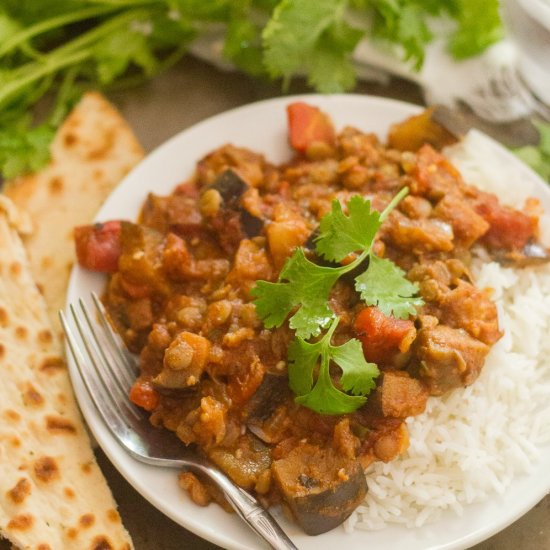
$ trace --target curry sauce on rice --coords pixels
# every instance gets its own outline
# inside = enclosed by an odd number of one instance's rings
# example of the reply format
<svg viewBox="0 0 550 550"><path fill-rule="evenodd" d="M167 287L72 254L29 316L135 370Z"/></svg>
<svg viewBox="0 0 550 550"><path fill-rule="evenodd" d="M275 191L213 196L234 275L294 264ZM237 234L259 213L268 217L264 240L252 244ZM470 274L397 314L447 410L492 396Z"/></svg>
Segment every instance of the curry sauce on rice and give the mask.
<svg viewBox="0 0 550 550"><path fill-rule="evenodd" d="M539 244L539 204L530 198L520 210L501 204L496 196L465 183L459 172L437 148L455 139L433 123L429 112L392 127L386 145L373 135L348 126L337 134L329 118L313 106L295 102L288 107L290 142L296 154L289 162L277 167L255 152L227 144L199 160L195 174L167 196L148 195L138 222L115 221L77 228L75 234L78 258L85 268L111 273L104 300L115 326L131 350L140 354L141 372L128 398L151 413L151 422L175 432L185 445L195 445L242 487L255 493L265 505L283 504L307 533L320 534L343 522L362 503L368 490L363 471L377 462L390 463L410 447L407 419L424 413L429 396L446 396L477 381L491 348L504 336L490 291L476 285L471 268L480 256L515 268L547 262L546 250ZM178 479L198 505L221 499L215 489L187 472ZM417 147L419 134L436 138Z"/></svg>

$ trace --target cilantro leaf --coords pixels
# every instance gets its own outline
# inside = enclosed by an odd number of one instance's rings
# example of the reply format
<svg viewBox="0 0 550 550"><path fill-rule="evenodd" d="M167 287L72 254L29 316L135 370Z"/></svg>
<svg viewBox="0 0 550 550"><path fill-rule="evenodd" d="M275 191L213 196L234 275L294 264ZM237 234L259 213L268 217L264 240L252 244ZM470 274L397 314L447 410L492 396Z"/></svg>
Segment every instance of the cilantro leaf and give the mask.
<svg viewBox="0 0 550 550"><path fill-rule="evenodd" d="M272 77L283 77L287 83L289 78L300 71L304 71L308 74L310 83L321 90L335 92L349 89L355 83L355 72L351 73L350 57L363 33L349 25L344 19L346 0L282 0L275 9L271 18L263 30L264 64Z"/></svg>
<svg viewBox="0 0 550 550"><path fill-rule="evenodd" d="M18 124L5 127L0 130L0 173L6 179L10 179L24 172L35 171L41 168L46 164L50 157L49 147L54 134L53 128L46 124L31 128L26 120Z"/></svg>
<svg viewBox="0 0 550 550"><path fill-rule="evenodd" d="M340 382L343 389L350 392L355 395L367 395L375 386L374 379L379 375L379 371L376 365L365 360L361 343L356 339L352 339L337 347L330 346L330 354L333 361L342 369L343 373Z"/></svg>
<svg viewBox="0 0 550 550"><path fill-rule="evenodd" d="M342 22L333 25L323 33L317 44L315 55L311 56L308 72L308 84L323 93L335 93L354 88L356 81L356 70L350 55L344 57L341 52L352 52L364 34L361 30L352 27Z"/></svg>
<svg viewBox="0 0 550 550"><path fill-rule="evenodd" d="M323 340L315 343L308 343L303 338L297 337L289 344L288 352L289 370L288 368L289 384L291 389L297 395L303 395L309 393L313 386L313 376L314 370L322 353L323 345Z"/></svg>
<svg viewBox="0 0 550 550"><path fill-rule="evenodd" d="M151 51L147 40L144 34L136 30L129 29L125 32L120 32L112 35L96 46L95 53L95 57L97 64L97 73L102 84L109 84L117 77L126 72L131 63L139 66L146 74L150 75L154 73L156 66L156 60Z"/></svg>
<svg viewBox="0 0 550 550"><path fill-rule="evenodd" d="M299 404L321 414L335 414L337 415L350 413L356 410L366 403L366 397L361 396L349 395L339 390L333 385L329 372L328 367L321 369L318 379L313 389L309 393L296 397L295 401Z"/></svg>
<svg viewBox="0 0 550 550"><path fill-rule="evenodd" d="M309 343L297 336L289 347L289 382L291 388L297 396L295 400L300 404L322 414L342 414L352 412L361 406L366 402L366 396L375 386L374 379L380 374L375 364L367 363L363 355L361 344L358 340L352 339L340 346L333 346L330 342L333 334L338 324L338 319L335 319L326 334L318 342ZM345 391L342 391L335 386L330 375L330 363L332 359L342 370L340 384ZM319 365L317 379L314 384L314 375L317 365ZM344 392L350 390L353 396Z"/></svg>
<svg viewBox="0 0 550 550"><path fill-rule="evenodd" d="M223 51L223 55L230 60L238 67L242 69L251 75L256 76L265 74L265 69L262 61L261 38L261 28L248 18L248 14L246 13L238 17L233 17L227 26Z"/></svg>
<svg viewBox="0 0 550 550"><path fill-rule="evenodd" d="M396 317L404 319L416 313L415 307L423 304L422 299L414 296L419 292L417 286L406 279L404 271L388 259L383 259L371 254L370 258L369 267L365 272L356 277L355 288L360 294L362 300L368 305L376 306L387 316L392 314Z"/></svg>
<svg viewBox="0 0 550 550"><path fill-rule="evenodd" d="M344 214L340 202L336 200L332 202L332 210L321 219L320 226L320 233L316 240L316 251L328 260L339 262L351 253L360 250L366 250L370 249L376 233L381 226L380 213L376 211L371 211L371 202L356 194L348 201L348 216Z"/></svg>
<svg viewBox="0 0 550 550"><path fill-rule="evenodd" d="M298 336L306 338L320 333L321 328L325 327L335 315L328 306L328 299L330 290L340 275L339 271L329 267L318 266L307 259L302 248L298 248L284 266L279 277L279 282L273 283L262 281L257 281L256 285L251 291L258 315L262 318L266 327L271 328L282 325L285 320L295 307L300 307L290 319L289 324L291 328L295 329Z"/></svg>
<svg viewBox="0 0 550 550"><path fill-rule="evenodd" d="M490 45L501 39L504 34L499 13L499 0L486 0L482 2L478 0L453 0L453 10L459 27L451 36L449 44L449 50L456 59L463 59L480 53Z"/></svg>

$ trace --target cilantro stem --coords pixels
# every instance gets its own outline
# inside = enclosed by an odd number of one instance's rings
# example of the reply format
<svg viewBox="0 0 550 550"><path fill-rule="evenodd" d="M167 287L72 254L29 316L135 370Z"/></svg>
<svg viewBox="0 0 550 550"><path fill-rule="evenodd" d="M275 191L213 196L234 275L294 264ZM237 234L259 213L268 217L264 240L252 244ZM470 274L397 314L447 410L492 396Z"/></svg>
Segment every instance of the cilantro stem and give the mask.
<svg viewBox="0 0 550 550"><path fill-rule="evenodd" d="M390 213L403 198L408 195L409 191L409 187L403 187L393 198L383 211L380 216L380 221L383 222L387 217Z"/></svg>
<svg viewBox="0 0 550 550"><path fill-rule="evenodd" d="M33 37L48 31L76 22L112 12L119 8L118 6L108 5L99 6L86 8L61 15L42 21L23 30L15 34L6 40L0 47L0 57L4 56L9 51Z"/></svg>
<svg viewBox="0 0 550 550"><path fill-rule="evenodd" d="M371 251L372 246L362 252L357 258L350 263L346 265L335 269L342 275L351 271L361 264L369 255Z"/></svg>
<svg viewBox="0 0 550 550"><path fill-rule="evenodd" d="M91 50L84 50L60 59L48 59L45 63L39 64L37 68L32 67L28 74L14 81L6 83L0 90L0 107L4 104L15 94L26 87L40 79L53 73L61 69L81 62L93 55Z"/></svg>
<svg viewBox="0 0 550 550"><path fill-rule="evenodd" d="M17 78L5 84L0 90L0 107L7 103L11 97L43 77L53 74L67 67L74 65L92 57L93 53L91 46L110 34L133 21L151 16L151 11L140 8L122 13L115 16L84 34L45 55L41 61L28 63L20 67L13 73Z"/></svg>
<svg viewBox="0 0 550 550"><path fill-rule="evenodd" d="M323 341L327 340L329 345L335 331L339 323L339 318L335 317L322 339Z"/></svg>
<svg viewBox="0 0 550 550"><path fill-rule="evenodd" d="M142 18L147 18L151 16L151 12L140 8L122 13L116 15L89 31L72 40L52 51L49 55L53 57L58 57L67 54L98 41L114 32L122 26Z"/></svg>

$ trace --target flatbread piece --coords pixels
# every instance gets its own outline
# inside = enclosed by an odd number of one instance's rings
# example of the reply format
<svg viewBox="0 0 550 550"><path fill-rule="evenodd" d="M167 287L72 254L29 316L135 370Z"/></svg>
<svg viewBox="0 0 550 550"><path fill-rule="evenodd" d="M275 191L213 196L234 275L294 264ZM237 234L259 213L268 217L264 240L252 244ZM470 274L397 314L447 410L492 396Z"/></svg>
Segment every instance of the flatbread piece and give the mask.
<svg viewBox="0 0 550 550"><path fill-rule="evenodd" d="M59 130L52 145L52 159L49 165L39 172L13 180L5 185L5 193L19 208L29 213L34 227L32 233L23 239L29 256L31 272L45 298L50 318L56 333L60 333L58 311L64 307L67 286L70 270L75 260L74 246L72 239L74 226L89 224L106 198L123 177L142 159L144 153L128 124L114 107L99 93L91 92L86 94L69 115Z"/></svg>
<svg viewBox="0 0 550 550"><path fill-rule="evenodd" d="M59 340L54 337L43 297L39 292L31 275L25 250L16 229L29 229L27 219L4 197L0 197L0 534L22 550L130 550L133 544L122 524L110 491L97 465L73 395Z"/></svg>

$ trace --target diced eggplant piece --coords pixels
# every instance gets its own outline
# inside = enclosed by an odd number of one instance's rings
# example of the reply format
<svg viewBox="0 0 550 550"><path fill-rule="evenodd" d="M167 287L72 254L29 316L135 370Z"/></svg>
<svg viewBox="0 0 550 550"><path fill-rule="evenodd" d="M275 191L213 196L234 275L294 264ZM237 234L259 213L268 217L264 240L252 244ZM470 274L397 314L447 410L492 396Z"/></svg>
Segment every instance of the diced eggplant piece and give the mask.
<svg viewBox="0 0 550 550"><path fill-rule="evenodd" d="M246 237L251 238L260 235L262 231L264 224L263 220L253 215L243 208L241 208L240 215L241 225Z"/></svg>
<svg viewBox="0 0 550 550"><path fill-rule="evenodd" d="M399 418L405 418L421 414L425 408L429 394L427 387L419 380L411 377L404 371L393 372L389 371L382 374L382 383L377 387L375 398L379 403L381 412L384 417Z"/></svg>
<svg viewBox="0 0 550 550"><path fill-rule="evenodd" d="M245 238L252 238L260 235L264 226L264 221L251 213L242 206L241 200L242 196L250 186L233 170L226 170L218 177L214 183L204 189L201 210L206 217L210 218L210 224L216 230L222 247L229 253L234 253L240 241Z"/></svg>
<svg viewBox="0 0 550 550"><path fill-rule="evenodd" d="M435 106L427 109L420 114L409 118L402 122L393 125L390 129L388 140L390 146L401 151L416 151L427 142L437 149L456 143L466 132L468 128L464 121L449 109L443 106Z"/></svg>
<svg viewBox="0 0 550 550"><path fill-rule="evenodd" d="M206 190L217 190L222 200L221 209L227 209L239 212L241 227L246 237L251 238L259 235L263 228L264 223L262 219L252 214L242 207L241 202L241 197L249 188L248 184L233 170L226 170L219 176L213 184L209 186Z"/></svg>
<svg viewBox="0 0 550 550"><path fill-rule="evenodd" d="M158 196L152 193L149 193L142 207L139 220L141 224L164 234L168 230L167 213L169 197L162 196Z"/></svg>
<svg viewBox="0 0 550 550"><path fill-rule="evenodd" d="M272 443L276 442L276 435L269 428L269 422L279 407L283 405L292 398L289 388L287 377L268 373L264 377L261 384L248 402L246 411L247 419L247 426L250 431L264 442L268 443Z"/></svg>
<svg viewBox="0 0 550 550"><path fill-rule="evenodd" d="M122 251L119 261L119 271L122 278L124 290L133 298L142 298L155 294L164 295L169 292L169 287L162 269L162 254L164 243L164 235L157 231L141 225L128 222L122 222L122 231L121 235Z"/></svg>
<svg viewBox="0 0 550 550"><path fill-rule="evenodd" d="M230 205L239 202L241 197L248 188L248 184L233 170L226 170L216 179L214 183L207 187L206 189L214 189L218 192L226 205Z"/></svg>
<svg viewBox="0 0 550 550"><path fill-rule="evenodd" d="M240 437L235 447L231 449L226 449L218 447L213 448L208 454L209 458L235 482L241 487L248 489L254 489L262 473L270 468L271 464L271 450L252 434L247 433Z"/></svg>
<svg viewBox="0 0 550 550"><path fill-rule="evenodd" d="M483 366L489 347L482 342L470 336L465 330L453 328L443 325L420 329L413 345L413 354L416 360L411 366L410 371L413 376L423 381L429 389L431 395L441 395L450 390L469 385L476 380Z"/></svg>
<svg viewBox="0 0 550 550"><path fill-rule="evenodd" d="M307 443L303 443L291 451L286 457L274 462L272 466L273 478L296 520L308 535L316 535L329 531L344 522L365 497L367 486L364 472L360 462L343 457L330 448L323 448Z"/></svg>

